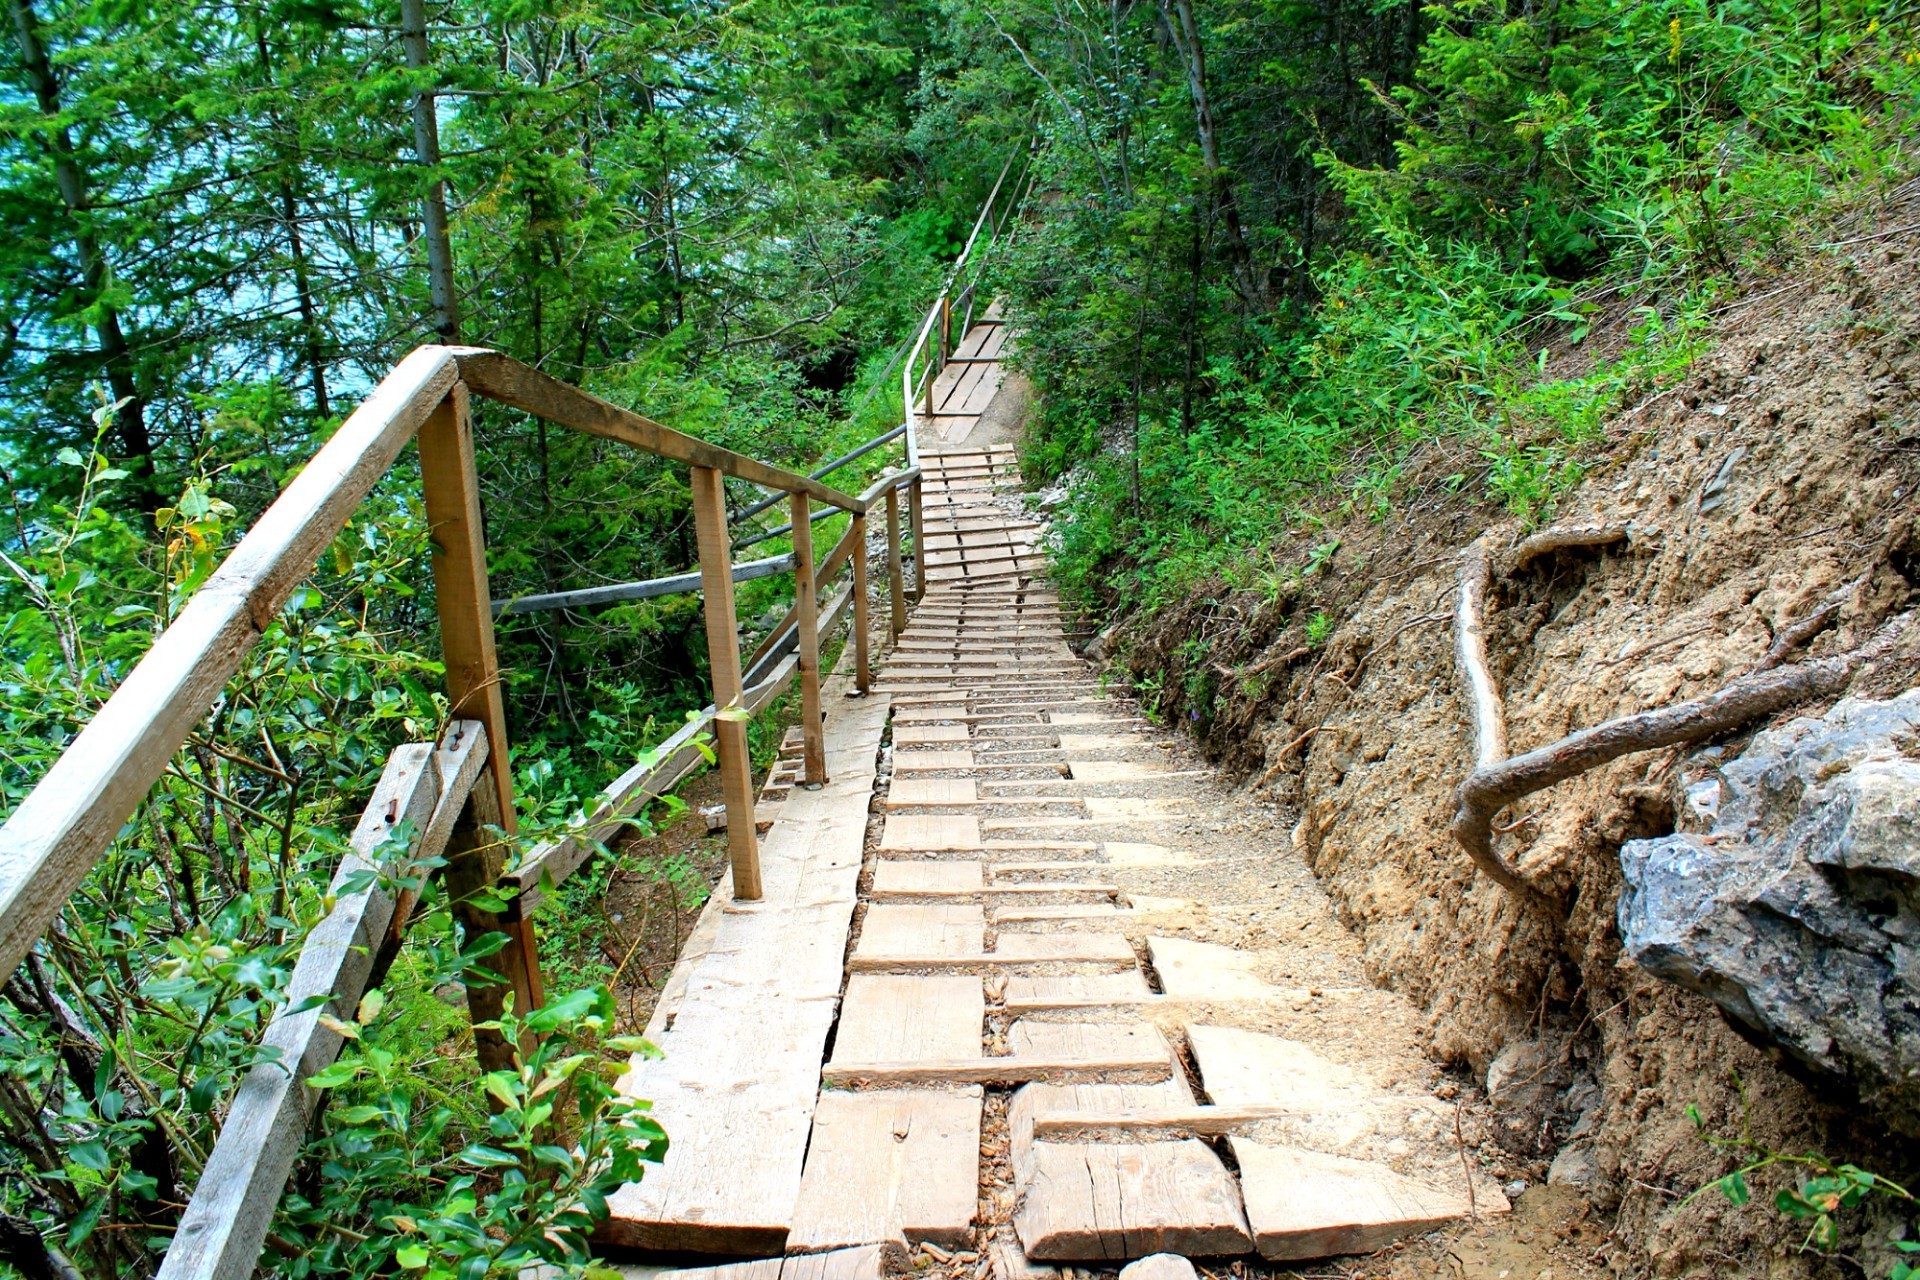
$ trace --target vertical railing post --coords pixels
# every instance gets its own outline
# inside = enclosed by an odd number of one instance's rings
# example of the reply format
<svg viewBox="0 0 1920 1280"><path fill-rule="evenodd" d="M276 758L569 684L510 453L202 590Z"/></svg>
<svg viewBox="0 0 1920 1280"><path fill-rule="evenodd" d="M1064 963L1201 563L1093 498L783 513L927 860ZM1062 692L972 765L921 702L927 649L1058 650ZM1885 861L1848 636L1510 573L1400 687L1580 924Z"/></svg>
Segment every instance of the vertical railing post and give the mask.
<svg viewBox="0 0 1920 1280"><path fill-rule="evenodd" d="M886 516L888 549L887 566L889 589L891 630L896 639L906 630L906 608L901 549L901 527L899 507L899 489L891 486L886 493Z"/></svg>
<svg viewBox="0 0 1920 1280"><path fill-rule="evenodd" d="M912 551L915 564L915 584L913 600L917 603L925 596L928 568L924 537L923 489L921 476L917 476L912 480L909 492L910 525L912 537Z"/></svg>
<svg viewBox="0 0 1920 1280"><path fill-rule="evenodd" d="M943 369L949 355L953 349L951 329L951 294L943 294L940 299L940 317L939 366Z"/></svg>
<svg viewBox="0 0 1920 1280"><path fill-rule="evenodd" d="M798 664L802 696L801 716L803 740L804 781L813 786L827 781L820 687L817 587L809 498L803 491L791 496L792 539L795 559L796 623L798 634Z"/></svg>
<svg viewBox="0 0 1920 1280"><path fill-rule="evenodd" d="M856 658L856 689L863 696L871 691L871 670L869 640L870 622L868 592L867 521L864 512L853 515L851 528L854 602L854 635Z"/></svg>
<svg viewBox="0 0 1920 1280"><path fill-rule="evenodd" d="M484 962L502 981L468 988L469 1012L475 1023L494 1021L502 1011L505 991L512 990L515 1011L523 1017L543 1000L533 922L479 911L470 900L497 880L505 860L505 848L489 832L489 827L511 837L517 829L504 709L491 612L468 389L458 382L418 434L425 507L432 536L432 570L451 716L480 721L488 735L488 767L477 782L448 849L447 886L456 912L470 933L504 931L510 943ZM475 1030L476 1051L487 1071L511 1065L511 1047L497 1033Z"/></svg>
<svg viewBox="0 0 1920 1280"><path fill-rule="evenodd" d="M691 486L715 709L739 709L742 686L731 560L722 472L708 467L691 468ZM735 900L758 900L762 894L751 769L744 721L721 717L713 727L727 817L729 851Z"/></svg>

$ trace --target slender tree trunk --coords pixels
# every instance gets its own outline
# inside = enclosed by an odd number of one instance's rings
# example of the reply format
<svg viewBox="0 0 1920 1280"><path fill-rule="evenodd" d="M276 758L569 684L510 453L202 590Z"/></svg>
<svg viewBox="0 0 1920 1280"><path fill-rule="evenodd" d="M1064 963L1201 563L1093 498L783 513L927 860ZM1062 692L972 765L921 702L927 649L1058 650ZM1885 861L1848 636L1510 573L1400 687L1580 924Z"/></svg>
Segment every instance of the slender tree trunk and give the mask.
<svg viewBox="0 0 1920 1280"><path fill-rule="evenodd" d="M1216 128L1208 94L1204 50L1190 0L1159 0L1162 14L1185 65L1202 157L1211 187L1210 194L1226 234L1238 290L1249 303L1257 302L1259 292L1253 279L1250 254L1239 217L1231 175L1225 169L1220 159Z"/></svg>
<svg viewBox="0 0 1920 1280"><path fill-rule="evenodd" d="M331 416L323 342L311 282L311 272L299 218L299 202L293 181L284 168L278 181L281 214L292 266L304 357L307 365L316 415L322 419ZM273 78L271 53L264 25L255 34L263 83L270 86ZM275 111L268 119L277 136L285 131L285 123ZM282 156L282 163L290 168L298 164L297 157Z"/></svg>
<svg viewBox="0 0 1920 1280"><path fill-rule="evenodd" d="M459 311L448 225L445 185L437 172L441 163L434 90L430 83L424 83L415 93L412 109L417 163L431 175L422 199L434 331L442 343L459 343ZM432 55L427 33L424 0L401 0L402 36L408 67L424 75L432 70Z"/></svg>
<svg viewBox="0 0 1920 1280"><path fill-rule="evenodd" d="M101 300L109 281L109 268L87 216L91 207L85 176L77 160L69 131L62 125L44 133L53 159L56 186L73 227L73 240L82 267L84 295L98 316L94 323L103 365L112 396L122 403L115 420L127 469L132 473L134 491L144 509L151 511L162 505L153 474L153 446L131 352L115 308ZM53 119L61 111L59 79L40 34L40 24L31 0L11 0L15 29L22 62L41 114Z"/></svg>

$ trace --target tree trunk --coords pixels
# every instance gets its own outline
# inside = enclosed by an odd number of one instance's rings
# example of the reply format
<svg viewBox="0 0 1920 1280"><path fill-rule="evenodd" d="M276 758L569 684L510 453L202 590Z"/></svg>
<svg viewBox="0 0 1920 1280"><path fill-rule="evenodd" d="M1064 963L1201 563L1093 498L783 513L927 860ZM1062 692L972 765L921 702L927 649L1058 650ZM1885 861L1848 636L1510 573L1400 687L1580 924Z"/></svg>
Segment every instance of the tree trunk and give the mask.
<svg viewBox="0 0 1920 1280"><path fill-rule="evenodd" d="M1259 301L1259 291L1253 278L1251 255L1241 226L1231 176L1221 163L1216 129L1207 88L1204 47L1189 0L1159 0L1162 14L1185 65L1202 157L1211 188L1210 195L1227 237L1237 289L1249 304Z"/></svg>
<svg viewBox="0 0 1920 1280"><path fill-rule="evenodd" d="M414 94L413 109L416 161L431 176L422 198L434 332L443 344L459 343L459 312L449 234L444 180L437 174L441 162L434 91L430 83L424 83ZM431 50L427 35L424 0L401 0L402 36L409 68L426 74L432 70Z"/></svg>
<svg viewBox="0 0 1920 1280"><path fill-rule="evenodd" d="M112 396L121 403L115 420L127 470L132 473L133 490L144 510L153 511L162 504L153 475L152 441L145 417L145 402L138 389L133 358L116 310L101 299L108 284L108 265L86 216L91 208L85 176L77 160L69 131L63 125L44 133L52 155L57 188L73 227L73 240L82 268L84 298L97 314L95 323L99 352ZM40 33L40 25L31 0L12 0L14 23L23 66L42 115L56 118L61 110L59 81Z"/></svg>

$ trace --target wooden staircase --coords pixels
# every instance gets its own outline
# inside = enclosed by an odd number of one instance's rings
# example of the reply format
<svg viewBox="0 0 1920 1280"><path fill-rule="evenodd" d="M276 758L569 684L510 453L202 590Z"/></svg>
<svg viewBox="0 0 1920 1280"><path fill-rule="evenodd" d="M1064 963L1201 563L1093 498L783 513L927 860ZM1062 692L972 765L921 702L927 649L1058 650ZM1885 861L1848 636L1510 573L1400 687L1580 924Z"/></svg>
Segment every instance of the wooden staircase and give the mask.
<svg viewBox="0 0 1920 1280"><path fill-rule="evenodd" d="M1191 901L1139 889L1201 886L1223 860L1196 850L1204 772L1171 767L1161 732L1104 689L1065 643L1058 600L1046 585L1040 525L1020 511L1012 450L967 442L999 379L996 358L951 361L928 400L972 410L940 418L941 449L921 453L926 594L862 700L838 676L826 699L831 781L818 791L789 788L762 852L768 895L749 907L717 899L655 1022L663 1060L637 1060L622 1087L652 1100L673 1144L664 1166L616 1197L606 1242L655 1250L790 1255L779 1261L706 1268L716 1280L779 1280L800 1254L849 1276L875 1274L904 1248L923 1243L991 1253L1004 1280L1018 1280L1046 1262L1113 1263L1158 1252L1288 1260L1369 1251L1468 1214L1506 1209L1490 1181L1469 1187L1451 1140L1452 1111L1424 1089L1380 1083L1425 1071L1403 1007L1390 1071L1315 1047L1296 1014L1316 1001L1384 1004L1349 953L1249 951L1180 935L1206 914ZM957 350L998 355L1005 328L989 317ZM1297 988L1273 980L1272 954L1316 976Z"/></svg>

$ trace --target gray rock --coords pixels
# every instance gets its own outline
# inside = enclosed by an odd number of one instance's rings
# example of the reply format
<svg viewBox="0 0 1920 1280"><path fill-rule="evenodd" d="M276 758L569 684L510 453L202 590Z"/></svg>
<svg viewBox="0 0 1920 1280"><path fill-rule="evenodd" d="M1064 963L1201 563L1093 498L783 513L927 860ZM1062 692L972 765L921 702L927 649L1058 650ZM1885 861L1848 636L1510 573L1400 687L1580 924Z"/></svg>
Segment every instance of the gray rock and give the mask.
<svg viewBox="0 0 1920 1280"><path fill-rule="evenodd" d="M1158 1253L1139 1259L1120 1270L1120 1280L1196 1280L1196 1272L1192 1263L1184 1256L1168 1253Z"/></svg>
<svg viewBox="0 0 1920 1280"><path fill-rule="evenodd" d="M1644 970L1712 999L1737 1023L1826 1078L1848 1083L1893 1126L1920 1136L1920 688L1889 701L1844 700L1825 716L1804 718L1757 735L1743 755L1712 770L1718 805L1679 804L1682 829L1671 837L1627 842L1620 851L1626 886L1619 903L1619 925L1627 951ZM1703 792L1697 780L1684 789L1688 798Z"/></svg>
<svg viewBox="0 0 1920 1280"><path fill-rule="evenodd" d="M1598 1167L1594 1150L1590 1144L1582 1142L1569 1144L1558 1153L1550 1164L1547 1180L1549 1184L1567 1185L1580 1190L1591 1190L1598 1177Z"/></svg>
<svg viewBox="0 0 1920 1280"><path fill-rule="evenodd" d="M1102 630L1084 649L1083 655L1088 661L1101 662L1110 657L1119 633L1119 624L1115 623Z"/></svg>

